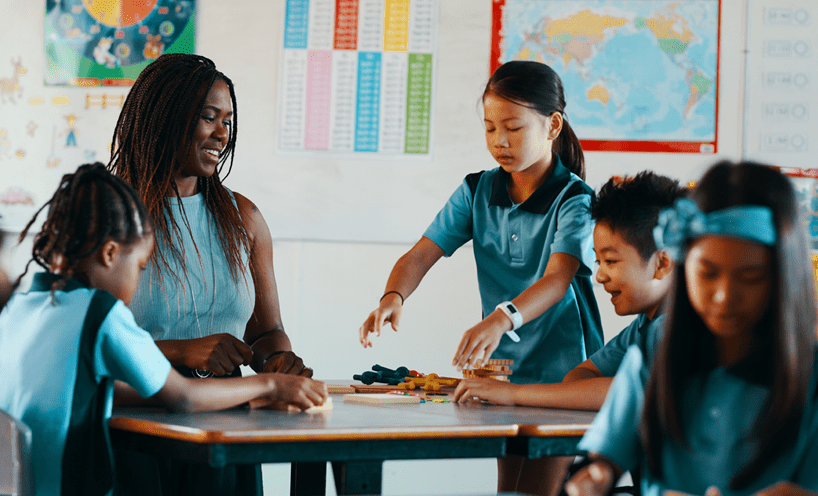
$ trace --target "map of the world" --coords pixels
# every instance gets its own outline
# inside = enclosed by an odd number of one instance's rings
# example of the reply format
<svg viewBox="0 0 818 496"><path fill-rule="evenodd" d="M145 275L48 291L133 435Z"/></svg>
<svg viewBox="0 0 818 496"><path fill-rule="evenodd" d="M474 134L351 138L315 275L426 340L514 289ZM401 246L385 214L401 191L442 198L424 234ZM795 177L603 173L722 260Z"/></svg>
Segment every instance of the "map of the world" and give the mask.
<svg viewBox="0 0 818 496"><path fill-rule="evenodd" d="M635 0L553 0L545 1L495 0L493 68L508 60L534 60L546 63L560 75L564 85L568 120L588 150L714 152L717 138L717 88L720 4L718 0L645 1Z"/></svg>

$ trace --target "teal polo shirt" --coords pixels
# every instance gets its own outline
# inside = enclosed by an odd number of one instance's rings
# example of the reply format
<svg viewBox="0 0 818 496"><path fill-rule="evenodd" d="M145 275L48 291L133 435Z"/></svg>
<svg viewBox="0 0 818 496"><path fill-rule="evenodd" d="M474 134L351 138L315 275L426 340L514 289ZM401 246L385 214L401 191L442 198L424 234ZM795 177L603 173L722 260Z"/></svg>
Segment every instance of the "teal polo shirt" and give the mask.
<svg viewBox="0 0 818 496"><path fill-rule="evenodd" d="M469 240L473 241L483 316L490 314L500 302L513 299L543 276L550 256L554 253L567 253L581 261L575 282L579 279L582 284L572 284L563 299L540 316L525 324L516 332L522 340L517 344L504 335L492 358L514 359L511 381L518 383L560 382L566 373L602 346L602 338L597 307L590 283L594 258L592 243L593 222L589 213L594 191L563 165L555 154L554 169L544 183L523 203L514 204L508 193L509 173L500 168L469 175L451 197L424 234L441 248L447 258ZM595 329L583 329L583 319L596 322Z"/></svg>
<svg viewBox="0 0 818 496"><path fill-rule="evenodd" d="M590 357L591 362L607 377L614 377L630 345L644 345L647 350L653 351L661 335L664 322L664 315L658 315L652 320L643 314L639 314L632 322L616 336Z"/></svg>
<svg viewBox="0 0 818 496"><path fill-rule="evenodd" d="M61 290L51 291L51 285L57 278L51 273L36 273L29 292L13 296L0 315L0 409L23 421L32 431L32 471L37 494L107 494L112 484L107 429L112 407L113 379L129 383L143 397L153 396L163 387L170 371L170 364L147 332L137 326L129 309L109 293L87 287L75 279L69 280Z"/></svg>

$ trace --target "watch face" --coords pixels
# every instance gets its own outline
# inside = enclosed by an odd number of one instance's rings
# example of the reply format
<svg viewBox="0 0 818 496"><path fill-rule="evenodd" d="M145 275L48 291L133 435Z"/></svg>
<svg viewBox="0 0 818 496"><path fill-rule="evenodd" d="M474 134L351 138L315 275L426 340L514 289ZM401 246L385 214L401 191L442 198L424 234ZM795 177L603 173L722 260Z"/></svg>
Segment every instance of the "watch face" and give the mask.
<svg viewBox="0 0 818 496"><path fill-rule="evenodd" d="M506 305L506 307L512 314L517 313L517 311L515 307L513 305L509 304L510 305Z"/></svg>

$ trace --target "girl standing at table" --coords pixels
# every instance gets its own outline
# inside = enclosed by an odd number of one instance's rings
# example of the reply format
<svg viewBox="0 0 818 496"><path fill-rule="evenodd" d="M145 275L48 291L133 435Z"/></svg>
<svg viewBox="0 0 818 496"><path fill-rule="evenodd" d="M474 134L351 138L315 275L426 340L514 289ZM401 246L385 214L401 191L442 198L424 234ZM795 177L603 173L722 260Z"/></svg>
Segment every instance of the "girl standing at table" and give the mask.
<svg viewBox="0 0 818 496"><path fill-rule="evenodd" d="M459 368L481 365L490 358L514 359L512 381L520 383L559 383L567 372L602 347L601 323L590 280L594 258L590 209L594 191L584 183L585 169L582 148L565 117L565 100L559 76L545 64L527 61L511 61L500 66L487 82L482 98L487 148L500 167L468 175L418 242L410 251L400 258L392 270L378 308L370 314L358 332L363 346L372 346L370 334L378 335L387 321L397 331L405 300L417 287L425 274L442 256L451 256L463 243L473 240L484 319L465 332L452 361ZM500 464L499 491L550 493L556 488L533 488L517 480L524 460L508 458ZM544 468L526 468L527 473L540 473Z"/></svg>
<svg viewBox="0 0 818 496"><path fill-rule="evenodd" d="M719 162L701 180L690 200L678 200L675 207L661 215L656 241L677 256L675 289L671 291L664 338L651 365L645 361L641 348L632 345L625 357L603 406L579 446L597 461L577 473L566 486L567 493L605 495L620 472L642 464L642 495L660 496L669 490L696 495L807 494L818 489L818 393L816 389L815 288L804 230L792 185L778 170L757 164Z"/></svg>

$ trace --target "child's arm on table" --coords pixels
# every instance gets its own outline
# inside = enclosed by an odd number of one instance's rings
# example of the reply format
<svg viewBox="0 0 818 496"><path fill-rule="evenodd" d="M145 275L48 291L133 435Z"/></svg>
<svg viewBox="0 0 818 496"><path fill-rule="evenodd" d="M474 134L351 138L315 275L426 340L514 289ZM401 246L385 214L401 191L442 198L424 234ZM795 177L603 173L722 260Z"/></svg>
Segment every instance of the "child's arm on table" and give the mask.
<svg viewBox="0 0 818 496"><path fill-rule="evenodd" d="M419 241L405 254L397 261L391 272L386 285L385 296L381 298L378 308L371 312L364 323L359 329L359 337L361 344L365 347L372 347L370 336L371 332L380 337L381 329L388 321L394 330L398 330L404 301L414 292L429 269L444 255L444 251L430 239L422 236Z"/></svg>
<svg viewBox="0 0 818 496"><path fill-rule="evenodd" d="M513 300L526 323L541 315L564 297L568 288L580 266L580 261L572 255L558 252L550 256L543 276ZM465 332L451 363L459 369L475 366L483 366L497 347L503 334L512 329L512 324L508 317L499 310L495 310L479 323Z"/></svg>
<svg viewBox="0 0 818 496"><path fill-rule="evenodd" d="M454 401L464 402L474 398L501 405L515 405L539 407L584 410L598 410L602 405L613 378L605 377L550 384L515 384L489 379L470 379L461 381L454 393Z"/></svg>
<svg viewBox="0 0 818 496"><path fill-rule="evenodd" d="M174 369L171 369L164 386L154 397L172 411L189 412L222 410L242 404L256 398L267 397L274 399L277 404L291 404L303 409L322 404L328 396L325 384L302 376L274 373L262 373L248 377L213 380L186 379Z"/></svg>

